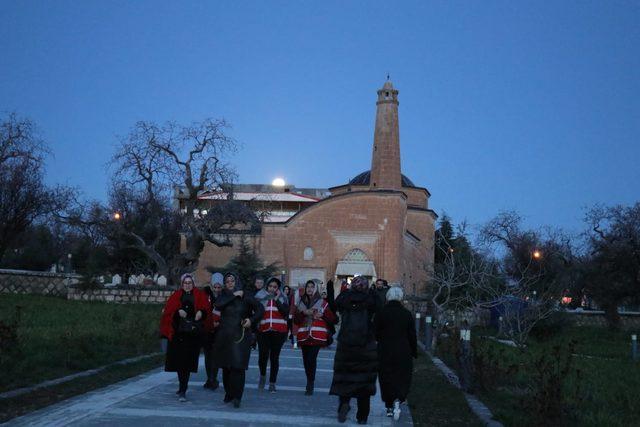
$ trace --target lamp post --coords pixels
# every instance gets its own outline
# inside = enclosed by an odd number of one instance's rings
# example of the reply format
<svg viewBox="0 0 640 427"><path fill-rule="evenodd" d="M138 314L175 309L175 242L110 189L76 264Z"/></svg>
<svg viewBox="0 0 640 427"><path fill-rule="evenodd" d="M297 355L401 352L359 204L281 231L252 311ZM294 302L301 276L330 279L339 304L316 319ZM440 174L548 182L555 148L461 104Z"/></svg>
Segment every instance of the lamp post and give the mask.
<svg viewBox="0 0 640 427"><path fill-rule="evenodd" d="M72 264L71 263L72 259L72 255L73 254L69 253L67 255L67 288L69 288L71 284L71 268Z"/></svg>
<svg viewBox="0 0 640 427"><path fill-rule="evenodd" d="M432 348L432 316L426 316L425 319L425 349L430 352Z"/></svg>

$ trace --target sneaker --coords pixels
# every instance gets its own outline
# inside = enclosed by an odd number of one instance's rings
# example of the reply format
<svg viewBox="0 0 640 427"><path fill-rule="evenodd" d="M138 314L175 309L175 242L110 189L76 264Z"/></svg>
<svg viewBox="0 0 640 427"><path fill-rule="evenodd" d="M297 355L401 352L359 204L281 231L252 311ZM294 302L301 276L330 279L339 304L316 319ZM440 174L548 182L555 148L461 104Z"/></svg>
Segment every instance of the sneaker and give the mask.
<svg viewBox="0 0 640 427"><path fill-rule="evenodd" d="M396 400L394 403L393 414L393 419L396 421L398 421L400 417L401 411L400 406L400 402Z"/></svg>
<svg viewBox="0 0 640 427"><path fill-rule="evenodd" d="M258 389L260 391L264 390L266 382L266 376L262 376L262 374L259 378Z"/></svg>
<svg viewBox="0 0 640 427"><path fill-rule="evenodd" d="M276 393L276 388L275 383L270 383L268 389L269 393Z"/></svg>
<svg viewBox="0 0 640 427"><path fill-rule="evenodd" d="M187 401L185 393L180 393L178 396L179 403L180 402L185 402Z"/></svg>
<svg viewBox="0 0 640 427"><path fill-rule="evenodd" d="M240 399L236 399L238 398L232 400L232 401L234 408L240 408Z"/></svg>
<svg viewBox="0 0 640 427"><path fill-rule="evenodd" d="M296 349L298 348L298 346L297 342L293 344L293 348Z"/></svg>
<svg viewBox="0 0 640 427"><path fill-rule="evenodd" d="M345 403L344 403L340 405L338 412L338 420L340 423L344 423L346 421L347 415L350 409L350 408L349 404Z"/></svg>
<svg viewBox="0 0 640 427"><path fill-rule="evenodd" d="M386 408L386 416L388 417L392 417L393 415L393 408Z"/></svg>

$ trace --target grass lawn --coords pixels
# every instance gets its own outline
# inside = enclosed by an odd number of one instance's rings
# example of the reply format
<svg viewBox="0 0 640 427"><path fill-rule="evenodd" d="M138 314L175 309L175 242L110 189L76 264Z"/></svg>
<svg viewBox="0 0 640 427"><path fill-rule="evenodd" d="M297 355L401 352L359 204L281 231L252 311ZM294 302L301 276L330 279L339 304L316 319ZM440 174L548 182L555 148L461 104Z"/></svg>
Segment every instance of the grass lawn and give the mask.
<svg viewBox="0 0 640 427"><path fill-rule="evenodd" d="M491 359L498 368L488 373L495 378L490 388L478 392L480 398L492 411L495 417L507 426L524 426L549 424L532 410L531 403L539 400L532 393L541 377L539 368L544 357L554 368L547 371L547 376L560 365L554 362L554 348L575 341L575 347L570 350L574 356L565 351L563 357L571 358L572 363L570 371L565 375L556 375L563 380L561 386L563 417L559 420L554 420L553 425L616 426L640 425L640 401L640 363L630 361L630 332L611 332L604 328L590 327L571 327L546 340L530 339L528 354L523 354L519 350L485 339L481 341L481 348L492 353ZM440 354L453 369L457 369L455 358L450 354ZM508 366L519 366L518 370L508 373ZM476 337L481 336L477 330Z"/></svg>
<svg viewBox="0 0 640 427"><path fill-rule="evenodd" d="M462 392L450 384L426 354L421 353L415 363L411 391L407 399L415 426L482 426L483 424L471 411Z"/></svg>
<svg viewBox="0 0 640 427"><path fill-rule="evenodd" d="M17 327L15 340L7 339L6 328L3 333L0 348L0 392L39 383L46 380L58 378L72 373L102 366L130 357L159 351L158 327L161 309L160 305L121 305L98 302L69 301L59 298L43 296L2 294L0 298L0 320L5 325L12 323L16 315L16 306L20 307L20 320Z"/></svg>
<svg viewBox="0 0 640 427"><path fill-rule="evenodd" d="M58 402L126 379L143 373L160 366L164 363L164 355L158 355L140 361L125 365L112 366L97 374L91 376L80 378L54 386L36 390L30 393L12 398L0 400L0 423L5 422L13 418Z"/></svg>

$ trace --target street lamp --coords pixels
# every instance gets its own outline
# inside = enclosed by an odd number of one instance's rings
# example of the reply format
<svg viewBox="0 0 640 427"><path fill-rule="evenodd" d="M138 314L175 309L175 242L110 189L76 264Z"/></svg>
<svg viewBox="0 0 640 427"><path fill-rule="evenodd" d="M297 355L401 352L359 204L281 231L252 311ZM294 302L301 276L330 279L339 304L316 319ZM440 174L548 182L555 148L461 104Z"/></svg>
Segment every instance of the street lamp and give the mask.
<svg viewBox="0 0 640 427"><path fill-rule="evenodd" d="M122 218L122 217L121 213L116 211L113 215L113 219L117 221L121 220Z"/></svg>
<svg viewBox="0 0 640 427"><path fill-rule="evenodd" d="M541 259L542 255L541 251L536 249L537 250L534 250L532 255L534 259L538 260Z"/></svg>

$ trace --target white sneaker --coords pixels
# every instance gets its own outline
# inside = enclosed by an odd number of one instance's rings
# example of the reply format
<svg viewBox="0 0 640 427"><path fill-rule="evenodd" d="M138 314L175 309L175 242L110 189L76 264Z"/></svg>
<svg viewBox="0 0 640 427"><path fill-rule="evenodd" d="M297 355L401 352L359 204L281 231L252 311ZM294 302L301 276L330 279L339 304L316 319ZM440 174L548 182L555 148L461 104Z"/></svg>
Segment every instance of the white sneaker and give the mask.
<svg viewBox="0 0 640 427"><path fill-rule="evenodd" d="M401 410L400 407L400 403L397 399L394 403L393 414L393 419L396 421L398 421L400 417Z"/></svg>
<svg viewBox="0 0 640 427"><path fill-rule="evenodd" d="M293 348L296 349L298 348L298 346L297 342L293 344Z"/></svg>

